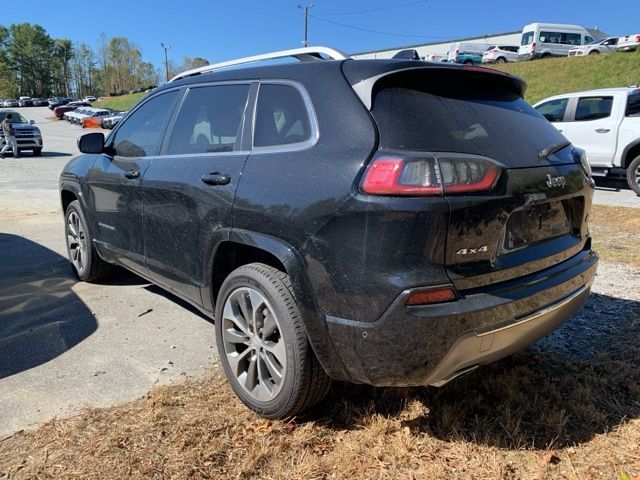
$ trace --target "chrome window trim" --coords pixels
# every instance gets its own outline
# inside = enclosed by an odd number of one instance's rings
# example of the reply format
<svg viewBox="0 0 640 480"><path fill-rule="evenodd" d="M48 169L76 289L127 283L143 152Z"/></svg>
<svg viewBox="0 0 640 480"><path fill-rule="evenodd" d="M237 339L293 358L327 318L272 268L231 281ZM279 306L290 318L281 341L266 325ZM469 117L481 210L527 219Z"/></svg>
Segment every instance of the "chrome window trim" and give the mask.
<svg viewBox="0 0 640 480"><path fill-rule="evenodd" d="M318 143L320 136L317 118L311 98L306 89L301 83L293 80L271 79L260 80L260 86L257 93L253 107L253 113L251 133L251 154L279 153L300 151L308 149L314 146ZM256 122L256 118L259 96L260 98L260 89L262 85L286 85L295 88L301 96L306 109L309 122L310 132L309 138L305 141L288 144L265 146L255 146L254 141Z"/></svg>

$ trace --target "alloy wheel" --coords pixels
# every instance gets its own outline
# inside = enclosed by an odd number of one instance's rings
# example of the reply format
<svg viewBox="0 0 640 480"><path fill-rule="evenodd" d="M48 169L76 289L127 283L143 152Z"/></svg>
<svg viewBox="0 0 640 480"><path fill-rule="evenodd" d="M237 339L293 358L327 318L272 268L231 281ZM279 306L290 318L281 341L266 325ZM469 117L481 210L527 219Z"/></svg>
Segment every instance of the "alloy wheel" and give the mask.
<svg viewBox="0 0 640 480"><path fill-rule="evenodd" d="M87 240L83 226L79 216L75 211L71 211L67 218L67 244L72 263L78 272L81 272L86 267L87 259Z"/></svg>
<svg viewBox="0 0 640 480"><path fill-rule="evenodd" d="M279 322L272 307L263 295L255 289L247 287L241 287L234 290L227 298L224 306L222 320L222 339L226 358L232 374L244 391L254 399L263 402L271 401L277 396L283 385L286 369L286 349Z"/></svg>

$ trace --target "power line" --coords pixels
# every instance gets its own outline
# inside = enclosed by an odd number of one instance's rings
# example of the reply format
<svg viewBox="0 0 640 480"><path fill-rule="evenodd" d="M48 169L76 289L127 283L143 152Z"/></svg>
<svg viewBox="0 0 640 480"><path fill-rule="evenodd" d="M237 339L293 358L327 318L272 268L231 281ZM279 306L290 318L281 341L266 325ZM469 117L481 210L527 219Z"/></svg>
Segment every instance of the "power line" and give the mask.
<svg viewBox="0 0 640 480"><path fill-rule="evenodd" d="M308 16L316 20L337 25L346 28L373 33L384 35L402 37L410 37L432 39L449 39L453 37L449 36L433 36L419 35L405 34L389 32L385 32L346 24L327 19L321 18L311 14Z"/></svg>
<svg viewBox="0 0 640 480"><path fill-rule="evenodd" d="M339 13L332 13L317 15L321 17L332 16L349 15L356 14L373 12L378 11L398 8L415 5L419 4L426 3L431 0L418 0L420 1L415 1L407 3L392 5L391 6L375 8L362 10L345 12Z"/></svg>

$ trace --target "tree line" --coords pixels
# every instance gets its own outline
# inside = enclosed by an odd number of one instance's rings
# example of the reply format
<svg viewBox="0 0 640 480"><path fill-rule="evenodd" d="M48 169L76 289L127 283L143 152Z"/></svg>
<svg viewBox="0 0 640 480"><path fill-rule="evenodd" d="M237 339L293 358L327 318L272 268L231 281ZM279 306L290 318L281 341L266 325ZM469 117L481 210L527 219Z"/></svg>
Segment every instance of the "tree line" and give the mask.
<svg viewBox="0 0 640 480"><path fill-rule="evenodd" d="M67 96L104 95L157 85L159 80L165 80L165 66L157 69L151 63L144 61L140 48L125 37L108 37L103 32L99 37L96 51L88 43L52 38L42 26L26 23L0 26L0 98ZM199 57L186 57L180 67L169 61L170 74L180 71L208 64L207 60Z"/></svg>

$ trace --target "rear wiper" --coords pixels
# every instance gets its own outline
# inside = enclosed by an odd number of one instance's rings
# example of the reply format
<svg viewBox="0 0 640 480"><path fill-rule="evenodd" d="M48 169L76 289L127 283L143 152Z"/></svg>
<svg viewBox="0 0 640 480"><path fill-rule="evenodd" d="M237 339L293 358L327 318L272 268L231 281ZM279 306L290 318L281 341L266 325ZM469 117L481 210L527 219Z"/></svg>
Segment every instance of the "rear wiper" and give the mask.
<svg viewBox="0 0 640 480"><path fill-rule="evenodd" d="M563 141L563 142L549 146L544 149L538 153L538 157L541 161L549 157L549 156L571 144L571 142L567 140Z"/></svg>

